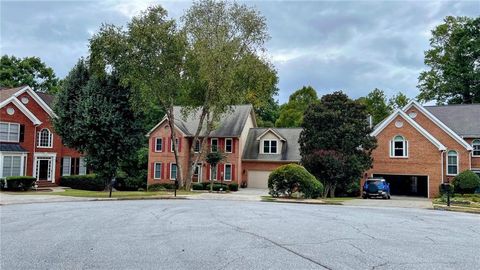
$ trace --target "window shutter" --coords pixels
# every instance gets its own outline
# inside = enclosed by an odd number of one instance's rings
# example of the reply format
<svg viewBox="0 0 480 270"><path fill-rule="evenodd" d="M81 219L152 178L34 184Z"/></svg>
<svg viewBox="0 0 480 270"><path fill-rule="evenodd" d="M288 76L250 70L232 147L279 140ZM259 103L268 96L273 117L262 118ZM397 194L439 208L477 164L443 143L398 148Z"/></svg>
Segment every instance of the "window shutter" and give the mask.
<svg viewBox="0 0 480 270"><path fill-rule="evenodd" d="M404 152L404 156L408 156L408 142L409 141L405 140L405 143L404 148L405 146Z"/></svg>
<svg viewBox="0 0 480 270"><path fill-rule="evenodd" d="M167 163L167 167L166 168L167 174L166 179L170 179L170 163Z"/></svg>
<svg viewBox="0 0 480 270"><path fill-rule="evenodd" d="M181 152L182 146L182 137L178 137L178 142L179 140L178 147L178 152Z"/></svg>
<svg viewBox="0 0 480 270"><path fill-rule="evenodd" d="M235 180L235 166L233 163L231 166L231 179L232 181Z"/></svg>
<svg viewBox="0 0 480 270"><path fill-rule="evenodd" d="M236 139L234 138L232 138L232 153L235 153L235 143Z"/></svg>
<svg viewBox="0 0 480 270"><path fill-rule="evenodd" d="M155 162L152 162L151 165L151 178L154 179L155 171Z"/></svg>
<svg viewBox="0 0 480 270"><path fill-rule="evenodd" d="M223 152L225 152L225 139L223 138L219 138L218 141L218 149Z"/></svg>
<svg viewBox="0 0 480 270"><path fill-rule="evenodd" d="M165 179L165 174L164 176L165 168L164 163L162 163L161 166L161 179Z"/></svg>
<svg viewBox="0 0 480 270"><path fill-rule="evenodd" d="M217 180L221 180L222 179L221 175L223 171L223 165L224 164L220 163L218 164L217 165Z"/></svg>
<svg viewBox="0 0 480 270"><path fill-rule="evenodd" d="M210 180L210 164L207 164L206 169L207 169L206 172L206 179L209 180Z"/></svg>
<svg viewBox="0 0 480 270"><path fill-rule="evenodd" d="M156 150L156 138L154 137L152 137L152 143L151 141L152 148L151 148L154 153Z"/></svg>
<svg viewBox="0 0 480 270"><path fill-rule="evenodd" d="M19 137L19 142L24 142L25 125L21 124L20 126Z"/></svg>
<svg viewBox="0 0 480 270"><path fill-rule="evenodd" d="M394 156L394 143L392 139L390 142L390 156Z"/></svg>

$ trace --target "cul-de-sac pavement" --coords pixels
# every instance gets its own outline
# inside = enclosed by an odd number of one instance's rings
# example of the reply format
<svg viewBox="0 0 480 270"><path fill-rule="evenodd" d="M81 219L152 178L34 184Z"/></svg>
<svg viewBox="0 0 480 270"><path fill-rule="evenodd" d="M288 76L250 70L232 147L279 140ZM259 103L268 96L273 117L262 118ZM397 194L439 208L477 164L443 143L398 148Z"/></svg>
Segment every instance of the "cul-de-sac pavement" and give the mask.
<svg viewBox="0 0 480 270"><path fill-rule="evenodd" d="M292 204L247 201L215 200L138 200L134 201L81 201L7 205L1 206L1 269L478 269L480 244L480 215L413 208Z"/></svg>

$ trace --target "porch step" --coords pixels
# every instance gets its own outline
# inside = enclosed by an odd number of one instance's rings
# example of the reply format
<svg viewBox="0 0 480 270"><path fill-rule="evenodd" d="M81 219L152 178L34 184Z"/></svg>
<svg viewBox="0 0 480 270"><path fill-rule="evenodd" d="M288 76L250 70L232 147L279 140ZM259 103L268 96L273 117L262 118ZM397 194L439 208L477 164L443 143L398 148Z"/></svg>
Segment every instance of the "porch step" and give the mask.
<svg viewBox="0 0 480 270"><path fill-rule="evenodd" d="M47 181L37 181L36 183L38 186L38 188L55 187L56 187L58 186L54 183Z"/></svg>

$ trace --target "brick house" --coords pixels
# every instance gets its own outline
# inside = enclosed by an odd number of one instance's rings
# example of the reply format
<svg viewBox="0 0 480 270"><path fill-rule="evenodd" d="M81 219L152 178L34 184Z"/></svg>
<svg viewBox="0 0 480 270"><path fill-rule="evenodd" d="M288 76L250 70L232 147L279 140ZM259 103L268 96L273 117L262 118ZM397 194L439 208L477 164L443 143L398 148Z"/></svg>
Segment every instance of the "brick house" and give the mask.
<svg viewBox="0 0 480 270"><path fill-rule="evenodd" d="M441 183L449 182L459 173L465 170L472 170L480 175L480 104L465 105L423 106L417 102L413 101L402 109L398 109L383 121L377 125L371 134L377 138L378 146L373 152L373 168L366 173L365 178L374 176L383 177L391 184L391 194L421 196L431 198L439 195L439 187Z"/></svg>
<svg viewBox="0 0 480 270"><path fill-rule="evenodd" d="M227 183L247 183L249 187L266 188L269 173L277 167L284 164L300 161L298 139L301 129L257 128L253 107L249 105L232 106L231 111L222 116L216 128L207 139L207 147L213 151L223 151L226 155L226 159L213 168L202 159L197 165L192 182L205 182L223 179ZM176 177L177 169L171 143L169 127L165 117L147 134L149 138L149 155L148 184L161 183L173 183ZM185 117L181 116L181 107L175 107L173 112L176 116L175 123L175 132L178 142L178 151L184 172L183 179L186 179L188 165L194 156L190 156L189 149L193 142L193 138L199 122L199 112L191 113Z"/></svg>
<svg viewBox="0 0 480 270"><path fill-rule="evenodd" d="M56 116L51 107L53 96L43 93L33 91L29 86L13 88L0 88L0 177L17 176L36 176L39 187L59 185L61 175L86 174L86 169L84 159L81 154L64 146L61 137L54 132L51 119Z"/></svg>

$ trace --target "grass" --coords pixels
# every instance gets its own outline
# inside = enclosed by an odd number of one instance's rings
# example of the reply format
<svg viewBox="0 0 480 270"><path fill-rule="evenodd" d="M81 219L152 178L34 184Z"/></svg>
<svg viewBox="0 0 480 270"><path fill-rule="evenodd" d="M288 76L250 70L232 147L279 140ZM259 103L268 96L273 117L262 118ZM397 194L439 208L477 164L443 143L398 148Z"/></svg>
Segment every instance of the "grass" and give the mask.
<svg viewBox="0 0 480 270"><path fill-rule="evenodd" d="M475 208L480 209L480 194L467 194L463 195L459 194L454 194L454 196L450 198L451 206L456 206L470 208ZM442 196L442 197L434 199L433 204L445 206L447 205L447 200L446 196Z"/></svg>
<svg viewBox="0 0 480 270"><path fill-rule="evenodd" d="M8 192L8 194L29 195L51 195L68 196L77 197L100 198L109 198L109 192L101 191L94 191L71 189L66 189L65 191L53 192L37 192L33 191L23 192ZM136 191L113 191L112 194L112 198L139 198L144 197L167 196L173 196L174 192L172 191L160 191L156 192ZM177 190L177 195L193 195L198 193L181 190Z"/></svg>
<svg viewBox="0 0 480 270"><path fill-rule="evenodd" d="M336 197L334 198L325 198L309 199L307 200L313 201L317 200L319 202L336 204L340 204L345 201L350 200L356 199L356 197ZM266 196L261 196L261 200L264 201L270 201L270 202L278 200L275 198L269 195ZM298 199L294 197L290 198L279 198L293 201L299 200L297 201L302 201L306 199Z"/></svg>

